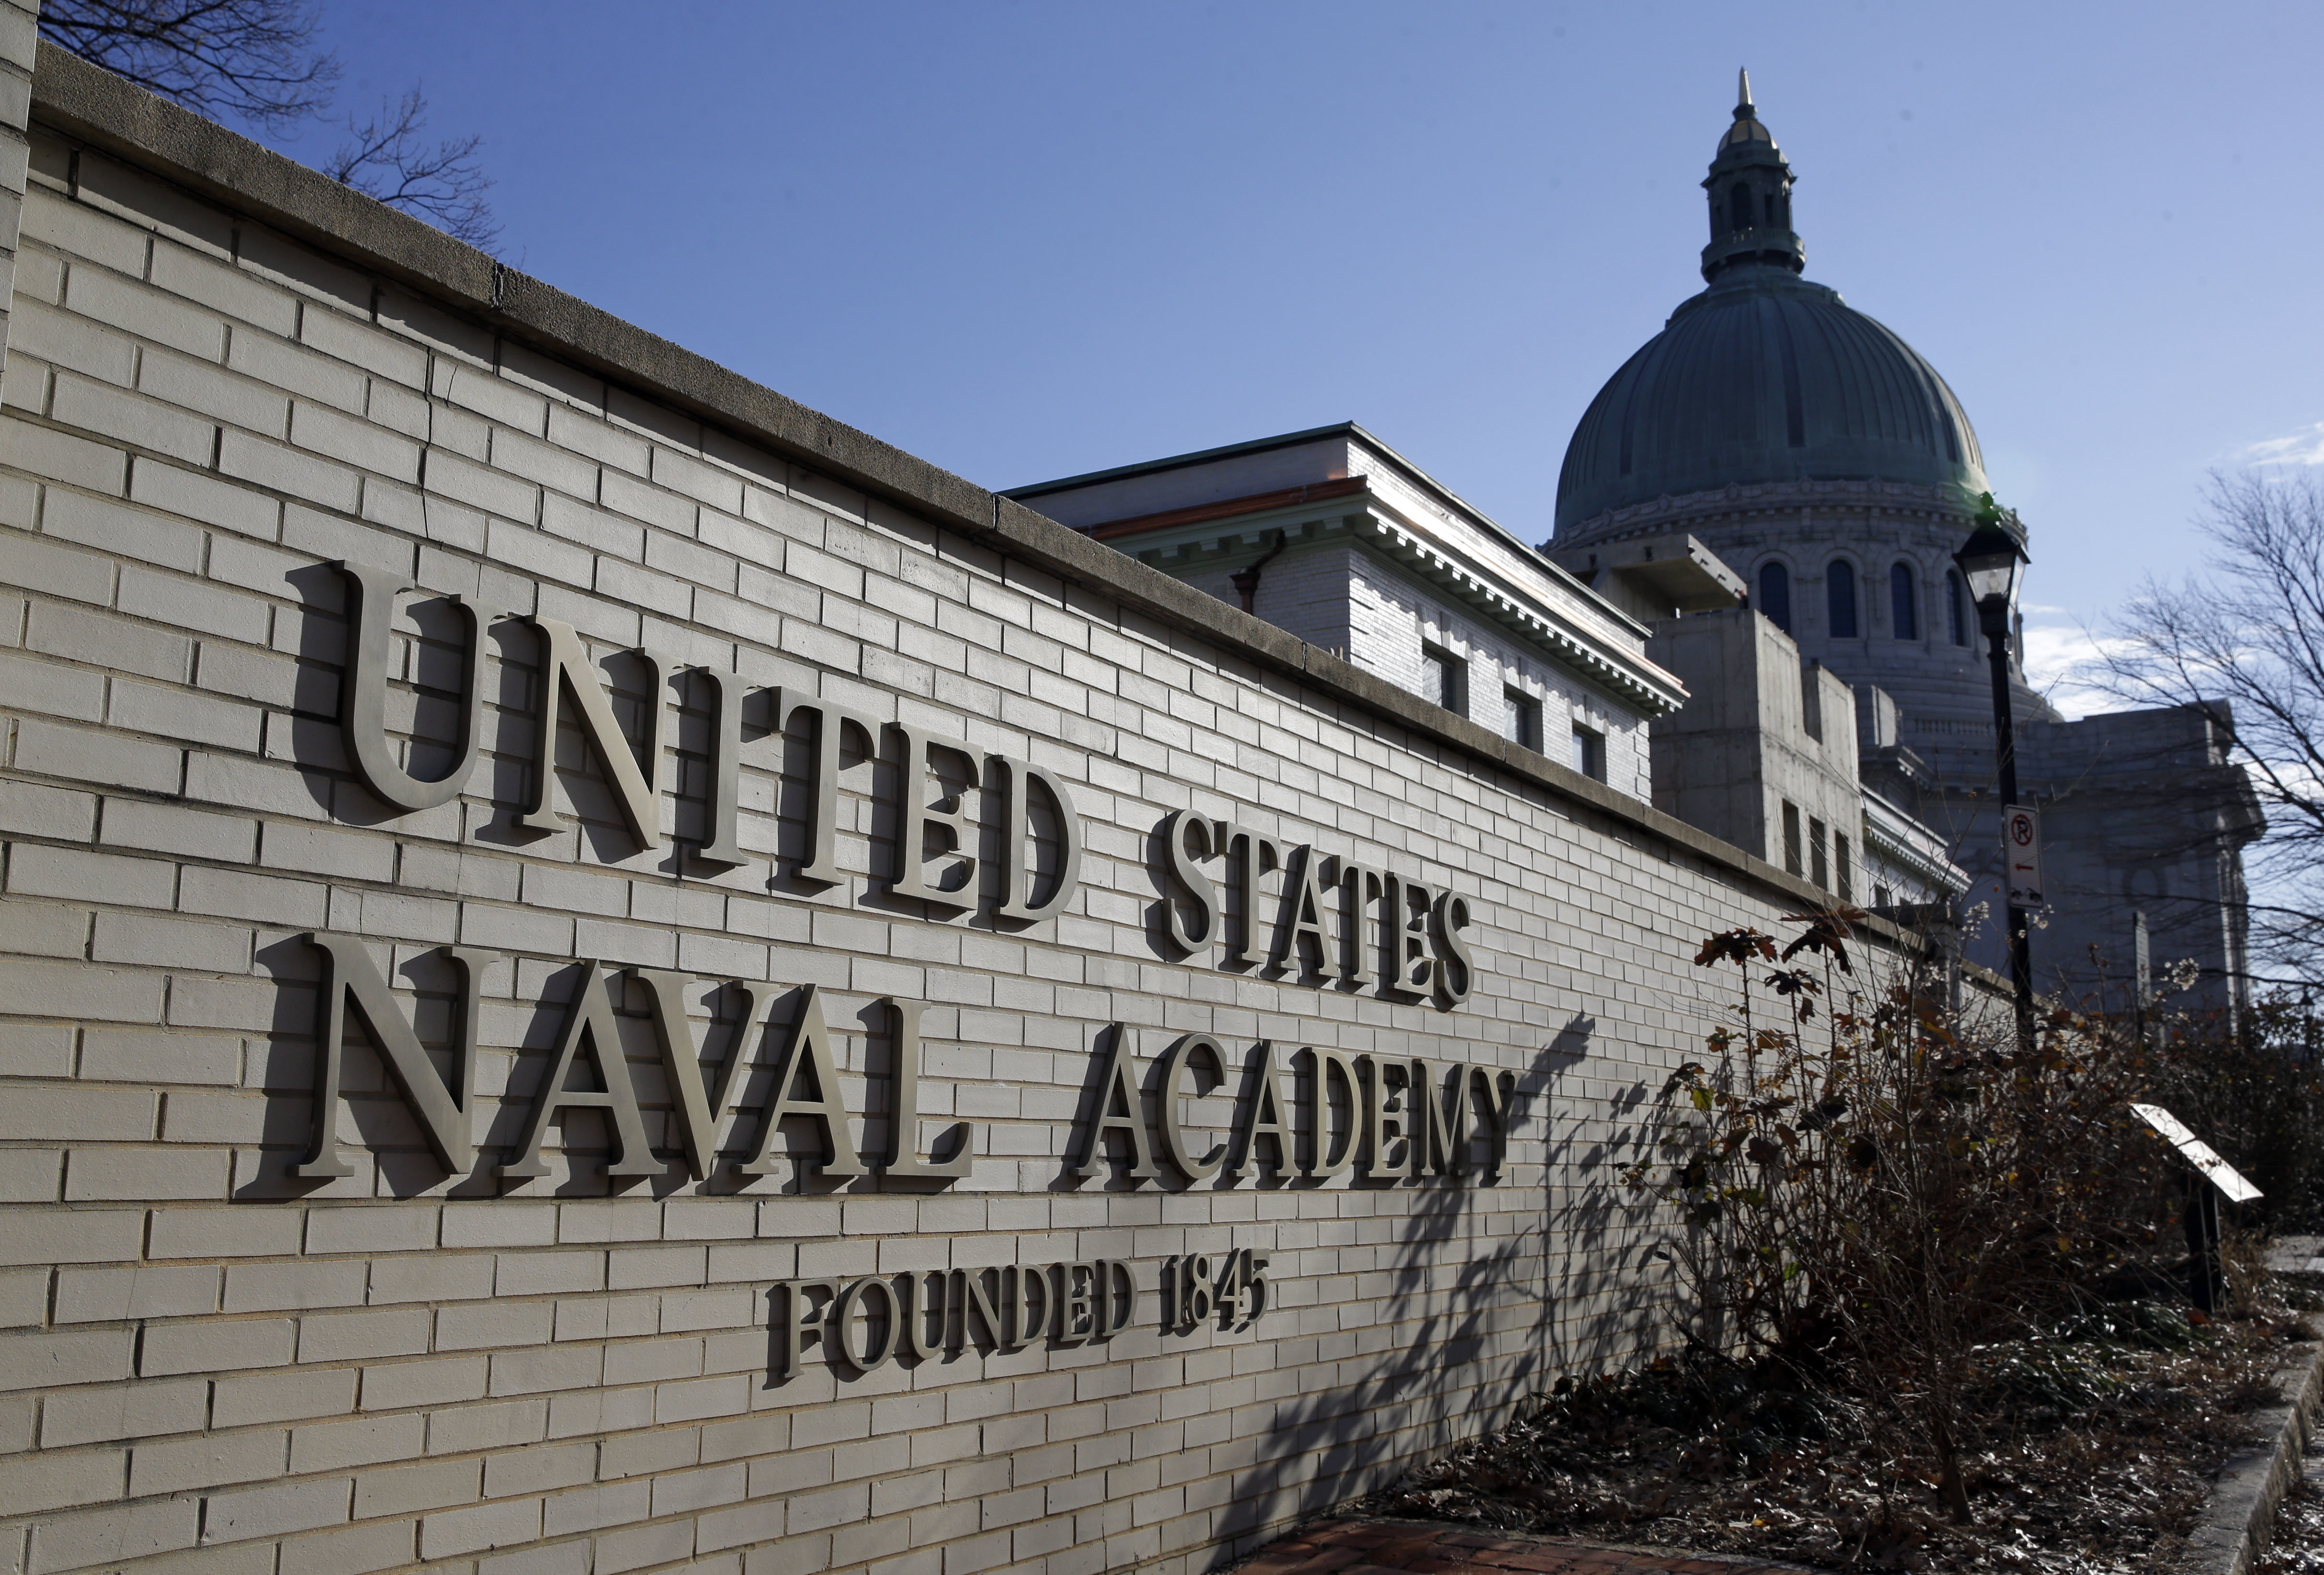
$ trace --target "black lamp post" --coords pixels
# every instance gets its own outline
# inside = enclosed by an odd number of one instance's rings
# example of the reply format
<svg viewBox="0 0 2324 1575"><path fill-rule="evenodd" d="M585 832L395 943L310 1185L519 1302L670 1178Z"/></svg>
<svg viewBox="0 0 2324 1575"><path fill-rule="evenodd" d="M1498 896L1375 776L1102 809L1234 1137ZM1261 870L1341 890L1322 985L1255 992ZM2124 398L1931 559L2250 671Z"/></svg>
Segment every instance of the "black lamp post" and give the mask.
<svg viewBox="0 0 2324 1575"><path fill-rule="evenodd" d="M1998 783L2005 821L2007 808L2019 801L2009 679L2009 642L2015 589L2028 559L2020 536L1994 518L1985 518L1954 557L1976 601L1980 628L1987 639L1997 751ZM2027 914L2012 902L2006 908L2012 981L2015 997L2021 1043L2030 1045L2033 1034L2033 989Z"/></svg>

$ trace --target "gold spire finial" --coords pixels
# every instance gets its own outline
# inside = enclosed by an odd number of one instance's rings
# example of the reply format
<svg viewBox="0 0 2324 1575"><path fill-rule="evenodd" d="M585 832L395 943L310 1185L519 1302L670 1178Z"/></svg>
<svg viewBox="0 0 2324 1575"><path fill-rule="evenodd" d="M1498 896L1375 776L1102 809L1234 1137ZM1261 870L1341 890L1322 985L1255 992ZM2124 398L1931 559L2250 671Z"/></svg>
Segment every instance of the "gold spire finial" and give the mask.
<svg viewBox="0 0 2324 1575"><path fill-rule="evenodd" d="M1735 113L1738 118L1749 118L1755 114L1748 69L1738 69L1738 100Z"/></svg>

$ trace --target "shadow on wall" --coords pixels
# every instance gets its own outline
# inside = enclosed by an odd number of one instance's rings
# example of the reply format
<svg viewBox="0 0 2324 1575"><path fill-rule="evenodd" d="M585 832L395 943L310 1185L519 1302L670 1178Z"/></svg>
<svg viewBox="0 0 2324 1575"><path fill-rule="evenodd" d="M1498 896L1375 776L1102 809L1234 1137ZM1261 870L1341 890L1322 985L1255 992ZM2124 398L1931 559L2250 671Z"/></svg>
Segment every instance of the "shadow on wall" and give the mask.
<svg viewBox="0 0 2324 1575"><path fill-rule="evenodd" d="M1366 1327L1300 1331L1322 1362L1333 1355L1376 1369L1360 1382L1278 1402L1265 1430L1250 1440L1255 1460L1237 1472L1238 1497L1221 1511L1213 1569L1235 1561L1292 1524L1384 1486L1448 1447L1507 1423L1519 1405L1564 1373L1595 1371L1627 1363L1660 1342L1659 1303L1635 1294L1653 1247L1618 1239L1648 1206L1628 1200L1619 1186L1622 1151L1642 1140L1649 1091L1640 1083L1617 1096L1610 1132L1607 1108L1584 1092L1562 1100L1561 1082L1584 1063L1597 1022L1577 1015L1520 1075L1510 1114L1512 1134L1535 1119L1546 1128L1538 1224L1480 1253L1461 1253L1462 1242L1482 1240L1482 1217L1501 1186L1524 1185L1520 1165L1499 1186L1440 1185L1416 1194L1403 1217L1372 1216L1399 1232L1379 1248L1379 1322Z"/></svg>

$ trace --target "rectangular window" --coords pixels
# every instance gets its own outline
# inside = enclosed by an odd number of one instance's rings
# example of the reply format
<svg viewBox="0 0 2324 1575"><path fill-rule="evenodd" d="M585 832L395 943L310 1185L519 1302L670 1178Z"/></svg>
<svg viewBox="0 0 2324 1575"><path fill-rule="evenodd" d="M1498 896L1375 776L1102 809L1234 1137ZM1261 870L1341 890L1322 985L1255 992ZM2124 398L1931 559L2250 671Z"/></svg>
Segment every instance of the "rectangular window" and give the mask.
<svg viewBox="0 0 2324 1575"><path fill-rule="evenodd" d="M1424 644L1421 669L1421 695L1425 699L1453 713L1465 714L1465 661L1443 648Z"/></svg>
<svg viewBox="0 0 2324 1575"><path fill-rule="evenodd" d="M1503 736L1522 746L1537 751L1541 746L1541 708L1539 701L1514 686L1504 686Z"/></svg>
<svg viewBox="0 0 2324 1575"><path fill-rule="evenodd" d="M1799 808L1794 805L1785 801L1782 806L1783 865L1787 873L1797 876L1803 874L1802 826Z"/></svg>
<svg viewBox="0 0 2324 1575"><path fill-rule="evenodd" d="M1572 727L1572 769L1593 780L1603 781L1607 778L1603 733L1577 724Z"/></svg>
<svg viewBox="0 0 2324 1575"><path fill-rule="evenodd" d="M1894 899L1892 890L1883 884L1875 888L1875 906L1883 909L1893 906Z"/></svg>
<svg viewBox="0 0 2324 1575"><path fill-rule="evenodd" d="M1845 834L1834 834L1834 860L1837 880L1835 889L1841 902L1854 903L1854 879L1849 840Z"/></svg>
<svg viewBox="0 0 2324 1575"><path fill-rule="evenodd" d="M1822 821L1812 817L1809 824L1810 829L1811 880L1813 884L1827 890L1831 889L1827 827Z"/></svg>

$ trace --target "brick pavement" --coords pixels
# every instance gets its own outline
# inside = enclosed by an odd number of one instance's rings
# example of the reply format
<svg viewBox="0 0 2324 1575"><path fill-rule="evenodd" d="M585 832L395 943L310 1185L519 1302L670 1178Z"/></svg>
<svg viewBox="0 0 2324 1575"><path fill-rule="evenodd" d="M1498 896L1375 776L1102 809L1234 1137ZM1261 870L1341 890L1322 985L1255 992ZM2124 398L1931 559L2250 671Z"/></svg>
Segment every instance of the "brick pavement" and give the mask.
<svg viewBox="0 0 2324 1575"><path fill-rule="evenodd" d="M1592 1543L1571 1538L1510 1535L1471 1530L1444 1523L1370 1520L1325 1520L1311 1524L1264 1548L1236 1571L1237 1575L1487 1575L1519 1570L1527 1575L1814 1575L1806 1566L1729 1555Z"/></svg>

